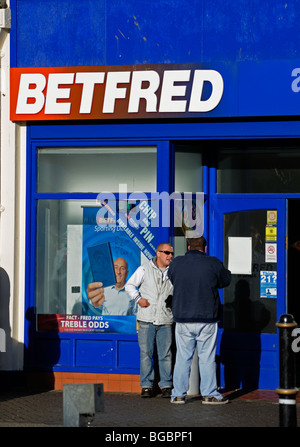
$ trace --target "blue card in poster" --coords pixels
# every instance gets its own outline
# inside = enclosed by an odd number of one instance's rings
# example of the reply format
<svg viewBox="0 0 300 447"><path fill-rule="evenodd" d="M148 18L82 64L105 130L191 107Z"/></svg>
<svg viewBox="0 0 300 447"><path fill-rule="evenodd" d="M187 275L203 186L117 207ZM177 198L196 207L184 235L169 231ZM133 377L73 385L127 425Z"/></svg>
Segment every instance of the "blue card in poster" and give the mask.
<svg viewBox="0 0 300 447"><path fill-rule="evenodd" d="M109 241L104 243L103 243L87 247L88 254L92 273L94 282L102 282L104 287L111 286L115 284L116 280L115 275L112 255Z"/></svg>

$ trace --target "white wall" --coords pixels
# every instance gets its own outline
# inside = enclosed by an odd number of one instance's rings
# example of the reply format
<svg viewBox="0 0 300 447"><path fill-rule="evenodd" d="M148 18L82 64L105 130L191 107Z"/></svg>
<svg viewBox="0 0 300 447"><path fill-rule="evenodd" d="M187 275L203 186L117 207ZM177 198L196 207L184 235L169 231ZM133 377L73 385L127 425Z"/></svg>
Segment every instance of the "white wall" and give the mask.
<svg viewBox="0 0 300 447"><path fill-rule="evenodd" d="M1 108L0 170L0 286L0 328L4 330L5 336L5 352L0 352L0 370L18 370L23 369L24 329L24 305L25 289L24 285L25 273L25 204L26 184L25 180L26 172L26 126L12 124L9 118L9 79L10 57L10 38L9 31L1 29L0 34L1 80L0 96Z"/></svg>

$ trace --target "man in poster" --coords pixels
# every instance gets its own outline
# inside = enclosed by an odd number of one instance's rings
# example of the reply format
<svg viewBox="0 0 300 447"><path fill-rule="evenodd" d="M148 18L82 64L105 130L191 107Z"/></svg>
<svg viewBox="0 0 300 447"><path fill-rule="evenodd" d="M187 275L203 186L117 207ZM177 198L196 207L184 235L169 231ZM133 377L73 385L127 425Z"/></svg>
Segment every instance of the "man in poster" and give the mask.
<svg viewBox="0 0 300 447"><path fill-rule="evenodd" d="M120 257L114 260L114 266L116 281L115 285L103 288L101 282L95 282L88 285L87 291L88 297L94 307L101 308L102 312L102 315L135 315L136 311L134 304L125 290L125 285L128 272L128 263L124 258Z"/></svg>

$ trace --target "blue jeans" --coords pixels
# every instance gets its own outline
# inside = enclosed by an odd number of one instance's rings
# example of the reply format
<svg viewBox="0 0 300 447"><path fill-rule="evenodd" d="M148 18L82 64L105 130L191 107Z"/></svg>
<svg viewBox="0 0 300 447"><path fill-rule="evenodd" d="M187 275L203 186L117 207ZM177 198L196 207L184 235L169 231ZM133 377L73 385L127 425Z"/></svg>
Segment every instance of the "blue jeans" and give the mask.
<svg viewBox="0 0 300 447"><path fill-rule="evenodd" d="M218 323L176 323L175 333L177 350L176 355L176 359L174 371L174 387L172 391L172 398L177 397L182 397L186 396L189 386L189 380L192 361L196 345L198 352L200 379L201 377L200 388L201 396L213 396L220 400L222 396L217 390L216 367L215 357L218 331Z"/></svg>
<svg viewBox="0 0 300 447"><path fill-rule="evenodd" d="M172 354L171 350L172 342L172 325L155 325L151 323L139 321L138 340L140 351L140 372L141 388L152 388L153 384L154 376L153 355L155 346L156 343L160 380L158 384L160 388L172 387Z"/></svg>

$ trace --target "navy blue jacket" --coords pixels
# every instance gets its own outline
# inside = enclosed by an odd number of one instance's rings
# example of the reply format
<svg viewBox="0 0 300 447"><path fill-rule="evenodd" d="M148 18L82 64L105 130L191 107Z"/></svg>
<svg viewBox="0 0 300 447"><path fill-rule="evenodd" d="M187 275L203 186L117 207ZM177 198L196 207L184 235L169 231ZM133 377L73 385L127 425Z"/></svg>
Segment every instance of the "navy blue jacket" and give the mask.
<svg viewBox="0 0 300 447"><path fill-rule="evenodd" d="M218 321L220 316L220 301L218 289L228 286L231 280L231 272L225 268L220 260L216 257L208 256L203 252L196 250L190 250L183 256L176 257L169 266L168 275L174 287L172 303L172 310L174 321L184 323L201 322L206 323Z"/></svg>

